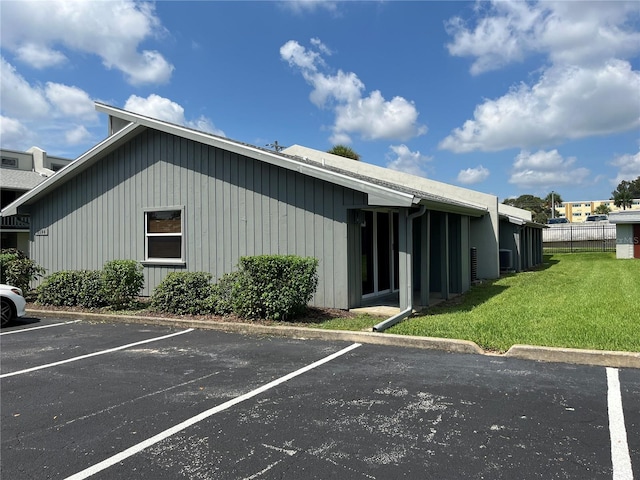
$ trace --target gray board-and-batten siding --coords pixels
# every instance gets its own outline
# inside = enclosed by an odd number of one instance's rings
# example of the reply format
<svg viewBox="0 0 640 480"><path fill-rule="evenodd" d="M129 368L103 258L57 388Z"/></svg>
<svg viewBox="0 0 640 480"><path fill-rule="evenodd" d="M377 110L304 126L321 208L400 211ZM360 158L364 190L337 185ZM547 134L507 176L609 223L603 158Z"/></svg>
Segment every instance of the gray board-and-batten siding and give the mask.
<svg viewBox="0 0 640 480"><path fill-rule="evenodd" d="M349 287L347 227L350 207L367 205L366 194L241 155L152 129L147 128L40 200L30 208L32 219L31 257L50 273L61 270L80 269L99 269L109 260L120 259L144 260L144 211L149 208L184 207L185 264L145 264L145 287L142 295L149 295L170 271L209 271L216 280L227 272L234 270L241 256L264 254L294 254L319 258L319 285L312 304L345 309L354 304L348 297Z"/></svg>

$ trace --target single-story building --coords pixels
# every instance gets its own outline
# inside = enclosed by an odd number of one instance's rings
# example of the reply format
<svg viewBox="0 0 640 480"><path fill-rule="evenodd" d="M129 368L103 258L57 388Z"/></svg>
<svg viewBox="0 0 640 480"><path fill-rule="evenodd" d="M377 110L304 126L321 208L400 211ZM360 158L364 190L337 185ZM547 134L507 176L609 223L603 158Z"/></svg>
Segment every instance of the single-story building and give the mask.
<svg viewBox="0 0 640 480"><path fill-rule="evenodd" d="M627 211L613 212L609 214L609 222L616 225L616 258L628 259L633 258L640 259L640 211L634 210Z"/></svg>
<svg viewBox="0 0 640 480"><path fill-rule="evenodd" d="M445 298L467 290L474 278L497 278L500 274L501 217L535 231L529 212L499 205L497 197L298 146L276 152L97 103L97 110L109 115L109 137L4 209L2 216L29 214L31 219L30 244L31 257L50 272L73 269L98 269L111 259L134 259L143 263L145 276L144 295L149 295L170 271L209 271L215 280L234 269L241 256L264 254L294 254L319 258L319 283L312 305L344 309L355 308L392 293L404 312L416 305L428 306L431 298ZM542 243L517 229L510 232L515 256L528 259L519 265L521 269L542 261Z"/></svg>
<svg viewBox="0 0 640 480"><path fill-rule="evenodd" d="M529 269L541 264L543 260L543 229L548 226L533 222L531 212L504 204L499 204L500 225L499 229L500 233L499 243L500 271L513 271L517 272Z"/></svg>

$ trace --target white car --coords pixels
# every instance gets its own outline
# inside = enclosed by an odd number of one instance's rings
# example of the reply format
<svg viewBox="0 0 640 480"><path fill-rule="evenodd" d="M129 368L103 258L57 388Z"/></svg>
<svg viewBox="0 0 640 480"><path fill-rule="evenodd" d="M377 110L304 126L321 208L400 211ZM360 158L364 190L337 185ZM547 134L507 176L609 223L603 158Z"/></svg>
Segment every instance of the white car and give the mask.
<svg viewBox="0 0 640 480"><path fill-rule="evenodd" d="M21 289L16 287L4 284L0 284L0 296L1 318L1 326L3 327L15 319L15 318L24 316L26 303Z"/></svg>

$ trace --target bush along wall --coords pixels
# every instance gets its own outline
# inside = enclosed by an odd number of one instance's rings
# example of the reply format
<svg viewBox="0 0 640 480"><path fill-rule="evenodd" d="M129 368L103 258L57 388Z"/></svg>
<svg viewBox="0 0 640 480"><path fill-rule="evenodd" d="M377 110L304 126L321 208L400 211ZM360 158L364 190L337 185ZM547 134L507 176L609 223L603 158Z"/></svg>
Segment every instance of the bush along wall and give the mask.
<svg viewBox="0 0 640 480"><path fill-rule="evenodd" d="M39 278L45 273L45 269L32 260L20 250L12 248L10 249L2 249L0 252L0 283L7 284L20 288L25 295L30 290L30 282Z"/></svg>
<svg viewBox="0 0 640 480"><path fill-rule="evenodd" d="M157 286L152 295L150 302L150 306L153 310L175 314L202 314L211 312L208 304L208 300L211 294L211 288L210 281L212 277L211 274L204 272L172 272Z"/></svg>
<svg viewBox="0 0 640 480"><path fill-rule="evenodd" d="M142 289L144 282L144 278L141 264L132 260L115 260L106 263L103 270L73 270L56 272L45 278L36 290L38 303L45 305L62 306L77 306L85 308L98 308L108 306L115 308L122 308L130 305Z"/></svg>
<svg viewBox="0 0 640 480"><path fill-rule="evenodd" d="M291 255L264 255L240 258L238 271L226 274L215 284L210 284L211 274L204 272L171 272L153 292L150 305L153 310L175 314L206 314L227 315L232 313L248 319L264 318L276 320L286 320L304 312L316 289L318 280L317 273L318 260L311 257L302 257Z"/></svg>
<svg viewBox="0 0 640 480"><path fill-rule="evenodd" d="M304 312L316 289L318 281L317 273L318 259L311 257L301 257L293 255L260 255L262 256L242 257L239 262L239 277L232 287L233 311L241 317L252 318L265 318L277 320L285 320Z"/></svg>

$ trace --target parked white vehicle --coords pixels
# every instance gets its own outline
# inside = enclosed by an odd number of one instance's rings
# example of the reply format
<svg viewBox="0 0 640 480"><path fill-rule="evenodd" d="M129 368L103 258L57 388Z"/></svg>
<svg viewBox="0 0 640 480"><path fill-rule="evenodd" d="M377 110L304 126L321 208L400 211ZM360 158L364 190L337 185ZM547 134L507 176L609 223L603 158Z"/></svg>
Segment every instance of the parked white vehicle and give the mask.
<svg viewBox="0 0 640 480"><path fill-rule="evenodd" d="M585 223L589 222L590 223L608 223L608 217L607 215L599 214L596 214L592 215L586 216Z"/></svg>
<svg viewBox="0 0 640 480"><path fill-rule="evenodd" d="M26 303L21 289L10 285L0 284L0 296L1 318L1 326L3 327L15 319L15 318L24 316Z"/></svg>

